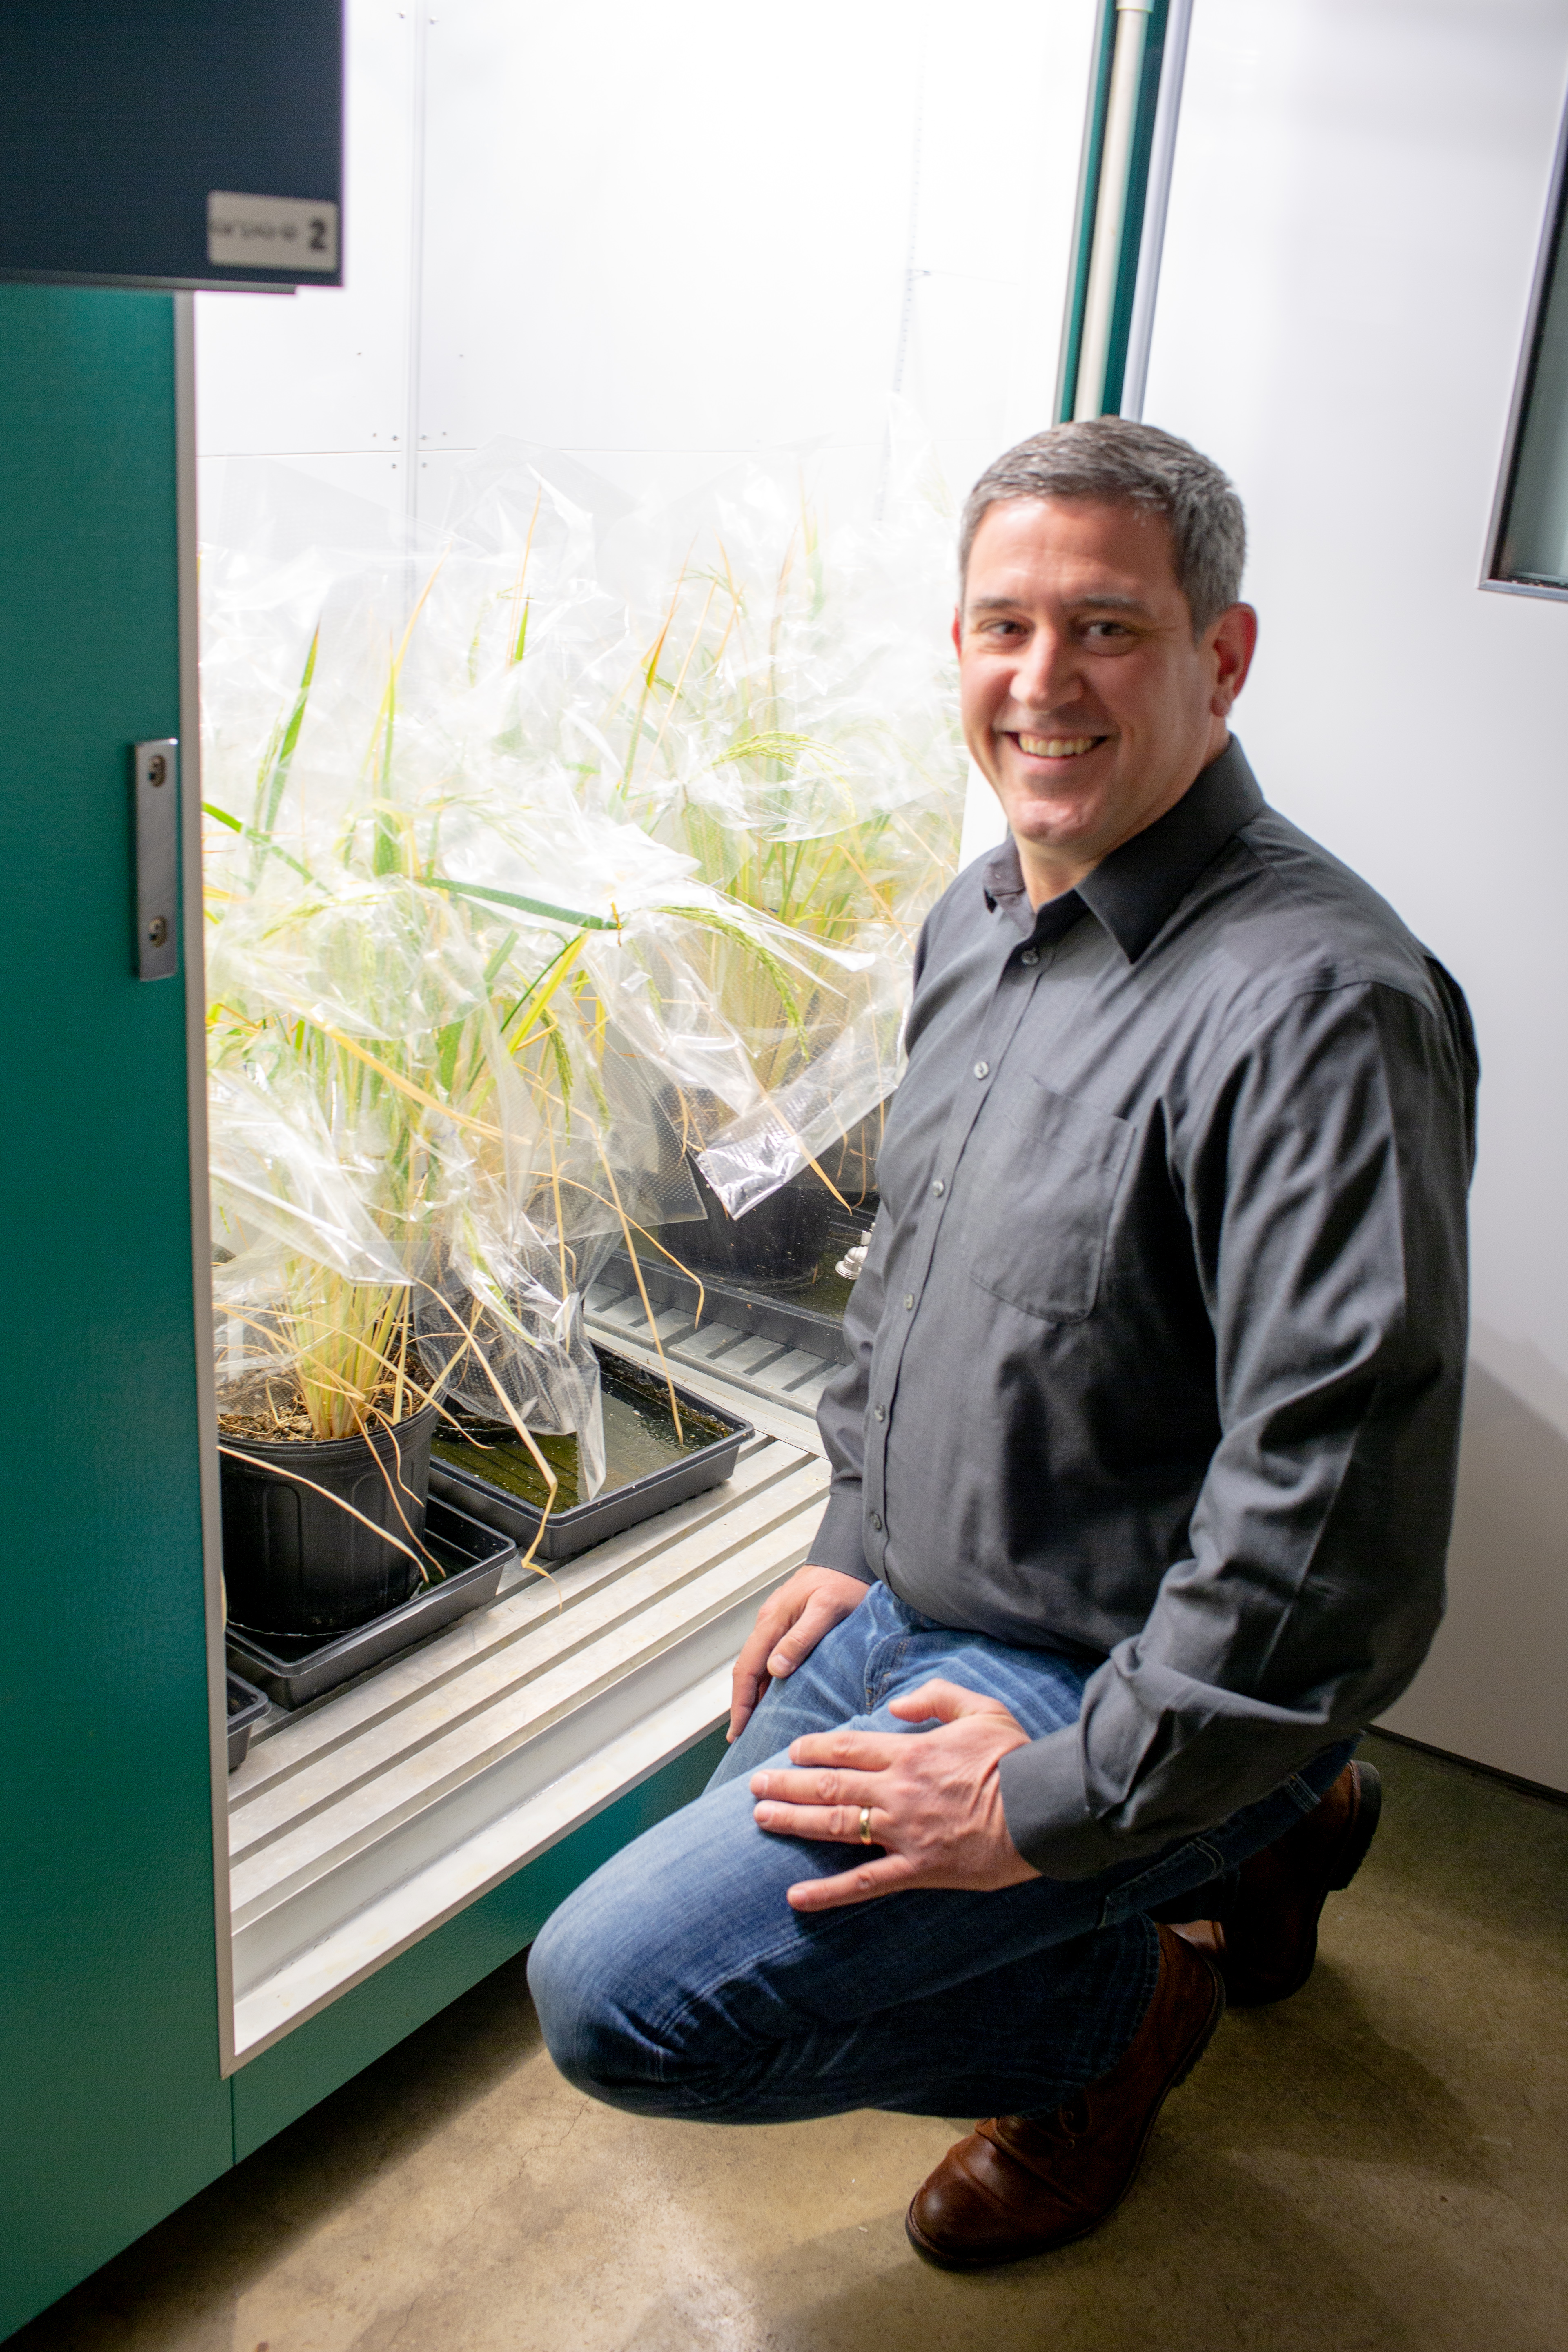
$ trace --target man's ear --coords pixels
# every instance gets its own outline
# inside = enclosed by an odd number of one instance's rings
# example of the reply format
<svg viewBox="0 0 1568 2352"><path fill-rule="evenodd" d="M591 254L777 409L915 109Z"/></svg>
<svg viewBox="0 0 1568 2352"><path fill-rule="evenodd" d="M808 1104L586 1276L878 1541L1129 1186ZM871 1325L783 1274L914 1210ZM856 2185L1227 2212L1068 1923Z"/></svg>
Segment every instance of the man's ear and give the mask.
<svg viewBox="0 0 1568 2352"><path fill-rule="evenodd" d="M952 636L955 651L962 652L962 614L960 610L955 608L952 627Z"/></svg>
<svg viewBox="0 0 1568 2352"><path fill-rule="evenodd" d="M1226 609L1212 625L1210 638L1216 663L1215 688L1210 709L1216 717L1226 716L1245 685L1257 644L1258 623L1256 609L1239 602Z"/></svg>

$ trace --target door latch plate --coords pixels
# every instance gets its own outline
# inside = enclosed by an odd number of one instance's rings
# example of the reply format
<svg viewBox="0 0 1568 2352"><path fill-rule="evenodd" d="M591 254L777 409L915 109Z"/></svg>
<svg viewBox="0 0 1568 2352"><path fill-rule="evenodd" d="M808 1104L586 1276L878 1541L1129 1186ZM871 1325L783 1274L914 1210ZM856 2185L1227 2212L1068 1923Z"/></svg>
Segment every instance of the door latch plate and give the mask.
<svg viewBox="0 0 1568 2352"><path fill-rule="evenodd" d="M134 969L140 981L151 981L175 976L179 968L179 749L177 738L140 741L133 745L135 905L136 928Z"/></svg>

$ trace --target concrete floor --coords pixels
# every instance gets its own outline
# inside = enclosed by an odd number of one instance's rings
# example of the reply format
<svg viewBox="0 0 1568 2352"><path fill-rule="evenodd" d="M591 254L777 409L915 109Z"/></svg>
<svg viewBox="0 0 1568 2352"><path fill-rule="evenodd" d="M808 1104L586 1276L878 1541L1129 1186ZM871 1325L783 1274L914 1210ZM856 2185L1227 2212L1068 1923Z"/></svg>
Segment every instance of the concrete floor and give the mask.
<svg viewBox="0 0 1568 2352"><path fill-rule="evenodd" d="M1316 1975L1286 2007L1228 2018L1207 2059L1167 2108L1132 2199L1100 2234L1059 2254L984 2277L938 2274L910 2254L901 2221L910 2191L955 2134L941 2122L869 2115L751 2132L632 2121L581 2099L556 2076L541 2046L519 1961L496 1975L15 2336L15 2352L1566 2352L1568 2323L1568 1811L1381 1738L1368 1745L1386 1780L1384 1826L1354 1887L1330 1902Z"/></svg>

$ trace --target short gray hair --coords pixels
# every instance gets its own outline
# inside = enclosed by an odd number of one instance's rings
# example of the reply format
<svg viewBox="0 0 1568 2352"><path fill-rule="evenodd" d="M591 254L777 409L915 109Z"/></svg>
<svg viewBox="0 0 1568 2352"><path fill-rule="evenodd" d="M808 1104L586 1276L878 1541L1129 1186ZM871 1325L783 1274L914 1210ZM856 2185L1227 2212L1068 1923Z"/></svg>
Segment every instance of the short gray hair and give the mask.
<svg viewBox="0 0 1568 2352"><path fill-rule="evenodd" d="M1235 488L1220 467L1184 440L1156 427L1113 415L1057 425L1026 439L992 464L975 482L963 509L960 537L961 587L979 525L992 504L1023 499L1051 499L1129 506L1163 516L1171 532L1174 572L1189 604L1195 636L1239 597L1246 554L1246 515Z"/></svg>

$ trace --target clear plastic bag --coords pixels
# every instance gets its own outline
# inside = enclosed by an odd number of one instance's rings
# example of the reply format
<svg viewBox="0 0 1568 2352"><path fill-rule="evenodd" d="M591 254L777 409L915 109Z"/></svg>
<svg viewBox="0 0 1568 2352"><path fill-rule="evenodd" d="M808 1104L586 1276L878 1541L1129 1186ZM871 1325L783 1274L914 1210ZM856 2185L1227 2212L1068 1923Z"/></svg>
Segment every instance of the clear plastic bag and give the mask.
<svg viewBox="0 0 1568 2352"><path fill-rule="evenodd" d="M955 855L963 773L945 631L951 526L901 476L885 518L828 530L781 468L745 467L692 506L634 505L562 459L500 445L468 469L444 543L412 572L380 551L268 553L263 473L251 469L247 533L204 556L204 697L215 1223L225 1393L275 1382L290 1352L312 1368L335 1315L344 1327L333 1412L363 1415L395 1376L480 1412L494 1400L531 1430L577 1433L589 1488L604 1475L596 1364L582 1329L587 1285L609 1249L658 1250L702 1212L692 1165L739 1216L818 1156L893 1089L911 940Z"/></svg>
<svg viewBox="0 0 1568 2352"><path fill-rule="evenodd" d="M573 1434L577 1440L579 1492L584 1501L599 1493L606 1470L601 1379L598 1360L584 1328L584 1294L574 1287L559 1297L549 1282L520 1263L503 1273L490 1266L479 1276L453 1261L437 1282L420 1285L414 1311L421 1360L449 1405L478 1423L519 1426L542 1434Z"/></svg>

